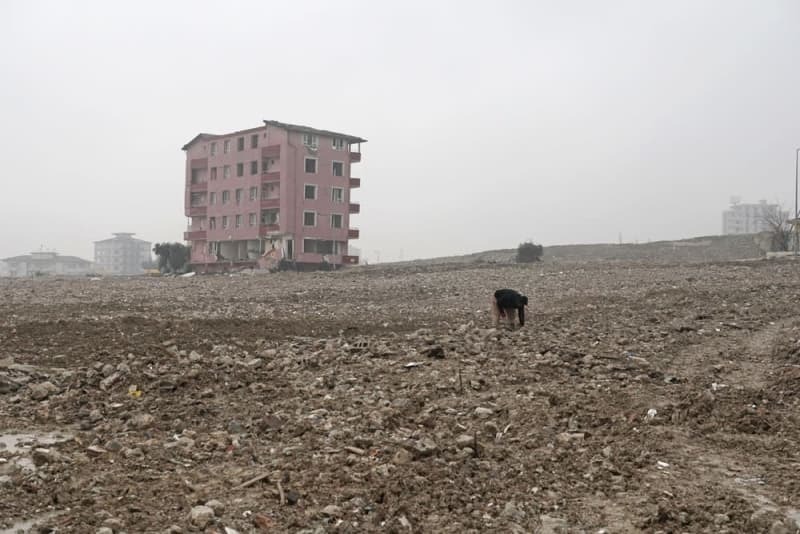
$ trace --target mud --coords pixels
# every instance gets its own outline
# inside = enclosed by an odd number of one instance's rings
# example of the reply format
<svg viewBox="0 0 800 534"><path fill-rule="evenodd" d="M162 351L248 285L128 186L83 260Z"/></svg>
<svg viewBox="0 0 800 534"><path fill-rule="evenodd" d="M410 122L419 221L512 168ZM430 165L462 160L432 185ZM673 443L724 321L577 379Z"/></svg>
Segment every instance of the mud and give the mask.
<svg viewBox="0 0 800 534"><path fill-rule="evenodd" d="M0 529L34 519L32 531L117 532L797 532L800 503L800 328L798 263L760 262L678 265L616 264L373 267L330 273L84 280L0 280L0 435ZM487 297L498 287L514 287L531 297L526 327L514 331L492 328Z"/></svg>

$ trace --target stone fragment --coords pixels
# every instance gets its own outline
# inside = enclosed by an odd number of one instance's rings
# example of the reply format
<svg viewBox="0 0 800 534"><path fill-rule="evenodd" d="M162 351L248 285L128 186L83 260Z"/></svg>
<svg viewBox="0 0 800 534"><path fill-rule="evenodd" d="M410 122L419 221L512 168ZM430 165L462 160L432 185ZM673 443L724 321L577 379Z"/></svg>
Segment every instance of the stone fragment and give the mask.
<svg viewBox="0 0 800 534"><path fill-rule="evenodd" d="M203 505L199 506L196 506L191 509L189 516L190 522L195 526L202 529L206 528L213 520L215 516L214 510L208 506Z"/></svg>

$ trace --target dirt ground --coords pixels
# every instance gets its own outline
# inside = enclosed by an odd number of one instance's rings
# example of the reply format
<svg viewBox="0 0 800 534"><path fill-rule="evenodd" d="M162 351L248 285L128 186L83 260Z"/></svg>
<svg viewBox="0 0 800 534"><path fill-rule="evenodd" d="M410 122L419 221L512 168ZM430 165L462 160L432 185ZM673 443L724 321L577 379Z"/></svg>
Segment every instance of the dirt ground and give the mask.
<svg viewBox="0 0 800 534"><path fill-rule="evenodd" d="M0 311L0 532L33 519L32 532L220 532L453 532L715 532L795 533L800 525L800 263L758 261L717 264L671 265L624 264L365 267L334 273L218 276L179 278L1 280ZM490 294L499 287L515 287L531 297L527 325L517 330L493 329L487 307Z"/></svg>

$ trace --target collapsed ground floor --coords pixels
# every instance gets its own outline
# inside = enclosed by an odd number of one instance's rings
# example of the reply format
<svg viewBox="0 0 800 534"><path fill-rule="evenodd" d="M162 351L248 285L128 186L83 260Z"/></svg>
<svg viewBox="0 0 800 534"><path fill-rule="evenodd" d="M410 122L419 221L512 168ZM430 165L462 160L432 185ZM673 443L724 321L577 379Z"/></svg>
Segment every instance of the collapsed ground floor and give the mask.
<svg viewBox="0 0 800 534"><path fill-rule="evenodd" d="M348 241L305 238L297 240L290 236L275 236L255 239L248 239L217 241L200 240L191 242L190 266L197 272L218 272L240 268L275 269L288 264L293 268L306 270L359 264L359 255L349 253Z"/></svg>

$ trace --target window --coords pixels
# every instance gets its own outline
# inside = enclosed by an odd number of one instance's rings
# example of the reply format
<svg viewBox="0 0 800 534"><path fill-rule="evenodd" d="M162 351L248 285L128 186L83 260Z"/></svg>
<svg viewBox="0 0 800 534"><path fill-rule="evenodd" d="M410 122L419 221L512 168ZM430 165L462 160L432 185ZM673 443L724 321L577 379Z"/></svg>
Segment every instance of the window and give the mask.
<svg viewBox="0 0 800 534"><path fill-rule="evenodd" d="M266 210L261 210L261 224L266 225L275 225L279 223L279 210L275 209L270 209Z"/></svg>
<svg viewBox="0 0 800 534"><path fill-rule="evenodd" d="M308 147L317 148L318 146L318 136L311 134L303 134L303 145Z"/></svg>
<svg viewBox="0 0 800 534"><path fill-rule="evenodd" d="M331 190L331 198L332 202L337 203L344 203L344 192L343 188L337 187L333 187Z"/></svg>
<svg viewBox="0 0 800 534"><path fill-rule="evenodd" d="M339 229L342 228L343 215L339 214L331 214L331 227Z"/></svg>
<svg viewBox="0 0 800 534"><path fill-rule="evenodd" d="M210 217L209 220L209 229L212 230L216 229L216 217Z"/></svg>
<svg viewBox="0 0 800 534"><path fill-rule="evenodd" d="M329 240L307 239L303 239L303 248L305 253L330 254L334 254L338 252L338 247L334 241Z"/></svg>
<svg viewBox="0 0 800 534"><path fill-rule="evenodd" d="M210 152L211 156L215 156L216 154L217 145L216 142L212 142L210 145Z"/></svg>
<svg viewBox="0 0 800 534"><path fill-rule="evenodd" d="M304 226L309 226L311 227L316 226L316 212L310 211L305 211L303 217L303 222Z"/></svg>
<svg viewBox="0 0 800 534"><path fill-rule="evenodd" d="M249 201L253 201L257 200L258 196L258 187L251 187L249 191Z"/></svg>
<svg viewBox="0 0 800 534"><path fill-rule="evenodd" d="M212 167L211 170L210 175L210 179L212 180L216 180L217 178L217 167Z"/></svg>
<svg viewBox="0 0 800 534"><path fill-rule="evenodd" d="M242 216L241 214L237 214L235 217L235 226L236 228L240 228L242 225Z"/></svg>
<svg viewBox="0 0 800 534"><path fill-rule="evenodd" d="M230 199L230 191L226 190L224 191L222 191L222 202L220 202L224 205L228 203Z"/></svg>
<svg viewBox="0 0 800 534"><path fill-rule="evenodd" d="M254 175L258 174L258 162L256 161L251 161L250 166L250 175Z"/></svg>
<svg viewBox="0 0 800 534"><path fill-rule="evenodd" d="M257 217L256 213L250 213L249 216L249 226L254 227L252 226L256 226L257 221Z"/></svg>
<svg viewBox="0 0 800 534"><path fill-rule="evenodd" d="M236 189L235 192L235 197L236 203L237 205L241 204L243 197L243 189Z"/></svg>
<svg viewBox="0 0 800 534"><path fill-rule="evenodd" d="M317 159L315 158L307 158L309 157L305 158L305 172L315 174L317 171Z"/></svg>
<svg viewBox="0 0 800 534"><path fill-rule="evenodd" d="M344 165L343 162L334 161L332 164L332 172L333 176L343 176L343 169Z"/></svg>
<svg viewBox="0 0 800 534"><path fill-rule="evenodd" d="M230 152L230 140L225 140L223 144L223 152L226 154Z"/></svg>
<svg viewBox="0 0 800 534"><path fill-rule="evenodd" d="M345 143L344 139L340 138L333 138L332 141L332 146L334 150L344 150L345 144Z"/></svg>
<svg viewBox="0 0 800 534"><path fill-rule="evenodd" d="M239 151L243 151L245 148L245 138L243 137L239 137L237 140L237 150Z"/></svg>
<svg viewBox="0 0 800 534"><path fill-rule="evenodd" d="M217 197L216 192L210 192L209 197L209 204L211 205L215 205L216 203Z"/></svg>
<svg viewBox="0 0 800 534"><path fill-rule="evenodd" d="M257 148L258 146L258 134L253 134L255 135L251 135L251 148Z"/></svg>
<svg viewBox="0 0 800 534"><path fill-rule="evenodd" d="M227 179L230 178L230 172L231 170L229 165L225 165L223 168L223 179Z"/></svg>
<svg viewBox="0 0 800 534"><path fill-rule="evenodd" d="M262 200L273 199L278 198L278 186L275 184L265 184L262 189L262 197L261 195Z"/></svg>
<svg viewBox="0 0 800 534"><path fill-rule="evenodd" d="M218 242L209 242L208 245L208 250L210 255L214 255L215 256L218 254L219 244Z"/></svg>
<svg viewBox="0 0 800 534"><path fill-rule="evenodd" d="M241 177L244 176L244 163L237 163L237 177Z"/></svg>
<svg viewBox="0 0 800 534"><path fill-rule="evenodd" d="M228 216L222 216L222 228L228 228L229 223L228 222Z"/></svg>
<svg viewBox="0 0 800 534"><path fill-rule="evenodd" d="M305 185L304 190L304 198L307 200L317 200L317 185Z"/></svg>

